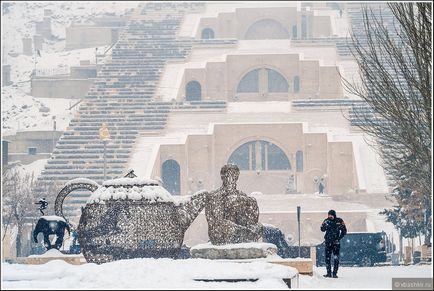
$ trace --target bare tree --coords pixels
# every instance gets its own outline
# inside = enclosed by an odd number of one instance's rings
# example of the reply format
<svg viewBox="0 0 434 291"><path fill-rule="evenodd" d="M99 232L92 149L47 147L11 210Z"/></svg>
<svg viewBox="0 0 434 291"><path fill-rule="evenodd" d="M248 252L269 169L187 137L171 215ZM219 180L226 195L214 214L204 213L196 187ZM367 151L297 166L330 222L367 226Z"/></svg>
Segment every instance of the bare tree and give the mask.
<svg viewBox="0 0 434 291"><path fill-rule="evenodd" d="M431 165L432 113L431 109L432 95L432 48L431 44L432 4L427 2L388 3L389 13L393 14L394 23L388 24L379 11L366 6L362 7L363 21L363 33L352 33L350 48L360 70L360 83L355 82L342 78L345 88L351 93L366 101L366 106L354 106L353 111L360 128L369 135L375 138L376 143L372 145L378 150L382 158L384 168L395 189L394 194L400 211L404 211L406 217L419 221L428 215L428 220L425 219L426 236L425 243L429 243L431 235L430 230L431 212L432 188ZM413 195L407 194L409 190Z"/></svg>
<svg viewBox="0 0 434 291"><path fill-rule="evenodd" d="M15 167L14 167L3 170L2 181L2 199L3 197L2 213L5 219L3 220L5 225L4 235L2 237L2 242L5 238L5 235L8 228L9 227L17 226L16 248L17 256L21 256L23 228L27 217L35 215L35 211L34 198L32 188L35 184L35 180L33 174L26 173Z"/></svg>

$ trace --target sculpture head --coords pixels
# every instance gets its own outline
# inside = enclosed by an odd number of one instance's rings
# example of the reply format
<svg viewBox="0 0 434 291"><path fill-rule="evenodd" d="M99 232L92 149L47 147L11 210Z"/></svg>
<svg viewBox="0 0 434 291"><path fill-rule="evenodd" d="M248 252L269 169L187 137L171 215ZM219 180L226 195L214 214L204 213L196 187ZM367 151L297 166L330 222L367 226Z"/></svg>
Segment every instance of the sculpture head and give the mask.
<svg viewBox="0 0 434 291"><path fill-rule="evenodd" d="M224 187L230 190L235 190L236 188L236 183L238 179L240 171L239 170L238 166L237 166L233 164L227 164L222 167L220 173L223 184Z"/></svg>

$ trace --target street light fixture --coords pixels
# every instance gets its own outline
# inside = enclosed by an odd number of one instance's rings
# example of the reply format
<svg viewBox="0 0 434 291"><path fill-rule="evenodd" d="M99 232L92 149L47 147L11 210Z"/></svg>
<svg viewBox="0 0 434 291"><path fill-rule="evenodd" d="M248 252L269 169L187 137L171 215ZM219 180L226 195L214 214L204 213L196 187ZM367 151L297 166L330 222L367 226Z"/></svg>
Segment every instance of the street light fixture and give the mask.
<svg viewBox="0 0 434 291"><path fill-rule="evenodd" d="M110 138L110 136L106 123L103 123L101 128L99 130L99 138L103 141L104 147L104 152L103 156L104 162L104 171L103 169L104 177L104 182L106 179L106 144L107 142Z"/></svg>

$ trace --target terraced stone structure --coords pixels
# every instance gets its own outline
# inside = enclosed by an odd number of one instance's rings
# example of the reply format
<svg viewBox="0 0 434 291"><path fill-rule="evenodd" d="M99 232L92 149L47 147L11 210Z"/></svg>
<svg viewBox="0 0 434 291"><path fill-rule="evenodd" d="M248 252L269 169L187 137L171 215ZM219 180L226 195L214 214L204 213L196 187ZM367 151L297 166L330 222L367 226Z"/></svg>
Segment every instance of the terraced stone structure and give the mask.
<svg viewBox="0 0 434 291"><path fill-rule="evenodd" d="M111 61L104 64L100 70L94 83L79 108L76 117L72 119L68 128L60 138L52 155L39 179L43 185L57 185L57 192L69 181L76 178L85 177L99 183L103 182L104 146L98 135L101 124L106 122L111 138L106 147L107 179L119 177L127 168L138 135L154 135L164 129L169 112L174 108L179 109L224 108L227 102L205 101L193 102L189 104L156 101L154 95L158 81L168 60L183 59L189 52L194 43L200 45L203 41L191 39L178 40L177 33L185 13L199 11L205 6L200 2L185 3L167 2L151 2L146 4L140 4L131 17L125 29L120 32L119 40L113 48ZM78 217L80 208L91 193L85 189L78 189L72 193L65 202L64 213L69 218ZM48 196L43 186L35 190ZM218 39L212 42L219 44Z"/></svg>

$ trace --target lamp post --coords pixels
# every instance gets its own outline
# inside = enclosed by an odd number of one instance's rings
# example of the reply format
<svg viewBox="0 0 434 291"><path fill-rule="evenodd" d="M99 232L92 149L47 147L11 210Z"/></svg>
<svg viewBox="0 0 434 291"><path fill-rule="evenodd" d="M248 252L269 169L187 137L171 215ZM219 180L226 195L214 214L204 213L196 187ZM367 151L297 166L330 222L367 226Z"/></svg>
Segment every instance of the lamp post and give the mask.
<svg viewBox="0 0 434 291"><path fill-rule="evenodd" d="M301 234L300 229L300 220L301 210L301 206L297 206L297 214L298 230L298 256L300 259L301 255L301 241L300 232Z"/></svg>
<svg viewBox="0 0 434 291"><path fill-rule="evenodd" d="M98 64L98 55L97 57L98 51L98 47L96 47L95 50L95 59L96 67Z"/></svg>
<svg viewBox="0 0 434 291"><path fill-rule="evenodd" d="M103 123L101 128L99 130L99 138L103 141L104 147L103 157L104 161L103 176L105 177L102 179L106 180L106 144L109 139L110 139L110 135L108 129L106 125L106 123Z"/></svg>
<svg viewBox="0 0 434 291"><path fill-rule="evenodd" d="M52 117L53 122L53 126L52 141L52 151L56 150L55 149L56 144L55 143L55 139L56 123L56 117L54 114Z"/></svg>

